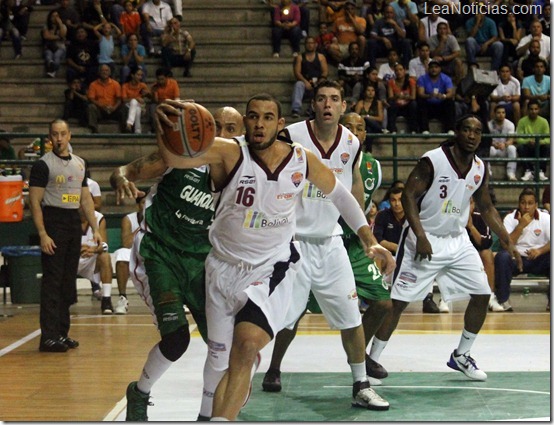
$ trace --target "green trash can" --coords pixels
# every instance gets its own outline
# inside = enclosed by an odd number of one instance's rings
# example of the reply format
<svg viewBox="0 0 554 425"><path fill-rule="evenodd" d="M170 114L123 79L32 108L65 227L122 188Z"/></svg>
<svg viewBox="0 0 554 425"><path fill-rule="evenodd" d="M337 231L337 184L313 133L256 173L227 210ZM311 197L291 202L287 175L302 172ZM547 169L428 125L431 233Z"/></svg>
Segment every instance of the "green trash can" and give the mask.
<svg viewBox="0 0 554 425"><path fill-rule="evenodd" d="M41 258L41 251L39 246L7 246L0 250L7 264L8 283L10 287L11 300L12 304L29 304L40 303L40 284L42 275Z"/></svg>

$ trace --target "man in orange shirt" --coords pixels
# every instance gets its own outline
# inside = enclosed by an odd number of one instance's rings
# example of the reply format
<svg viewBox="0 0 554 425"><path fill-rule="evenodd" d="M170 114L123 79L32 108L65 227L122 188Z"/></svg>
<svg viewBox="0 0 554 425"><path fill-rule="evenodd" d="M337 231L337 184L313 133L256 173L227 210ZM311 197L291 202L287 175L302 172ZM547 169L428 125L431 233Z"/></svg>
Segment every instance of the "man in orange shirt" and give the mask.
<svg viewBox="0 0 554 425"><path fill-rule="evenodd" d="M338 45L342 59L344 59L349 55L348 47L351 42L357 41L360 47L360 52L365 52L366 38L365 39L366 21L364 18L357 16L356 11L356 4L354 0L348 0L344 7L344 14L336 19L333 26L333 31L336 35L338 41Z"/></svg>
<svg viewBox="0 0 554 425"><path fill-rule="evenodd" d="M150 105L150 111L152 133L156 133L156 129L154 121L156 108L159 104L168 99L172 100L179 99L180 95L179 87L177 81L172 76L170 69L162 67L156 70L156 83L153 84L151 88L152 102Z"/></svg>
<svg viewBox="0 0 554 425"><path fill-rule="evenodd" d="M122 120L121 107L122 103L121 94L121 88L120 83L111 78L111 69L107 64L99 65L98 78L90 84L87 93L87 97L89 101L87 112L88 125L92 133L98 133L98 123L100 119L108 119L117 120L122 126Z"/></svg>

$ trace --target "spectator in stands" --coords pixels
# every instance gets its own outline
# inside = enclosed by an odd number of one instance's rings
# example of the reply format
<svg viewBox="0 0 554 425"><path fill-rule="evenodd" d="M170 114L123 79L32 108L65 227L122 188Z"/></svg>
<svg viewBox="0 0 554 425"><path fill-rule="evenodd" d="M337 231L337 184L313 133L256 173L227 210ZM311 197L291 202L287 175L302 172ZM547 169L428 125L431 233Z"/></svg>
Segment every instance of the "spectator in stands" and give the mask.
<svg viewBox="0 0 554 425"><path fill-rule="evenodd" d="M438 33L438 25L441 23L446 23L448 30L449 35L450 33L450 28L447 20L441 17L436 13L430 13L422 18L419 23L419 41L424 41L429 43L431 38Z"/></svg>
<svg viewBox="0 0 554 425"><path fill-rule="evenodd" d="M518 123L516 129L517 135L534 134L550 134L550 127L548 121L539 115L540 107L538 100L532 99L528 105L528 115L521 118ZM535 138L518 137L517 144L518 156L525 158L536 157L537 148L535 144L536 142ZM546 137L539 140L539 158L550 158L550 138ZM521 181L528 181L534 179L534 164L530 162L524 162L524 173ZM545 174L547 166L547 161L540 161L539 181L547 181L548 179Z"/></svg>
<svg viewBox="0 0 554 425"><path fill-rule="evenodd" d="M13 10L13 23L19 32L21 40L23 41L27 40L27 36L31 14L34 9L34 5L37 0L27 0L25 3L24 0L15 0L14 2L15 6Z"/></svg>
<svg viewBox="0 0 554 425"><path fill-rule="evenodd" d="M350 43L349 48L349 56L340 62L338 69L338 80L345 90L345 96L349 105L353 106L355 102L352 96L354 87L357 83L361 82L365 71L369 66L369 62L362 58L360 48L358 42L355 41Z"/></svg>
<svg viewBox="0 0 554 425"><path fill-rule="evenodd" d="M430 57L438 61L441 65L442 72L451 77L455 85L459 84L463 78L464 71L461 56L461 50L458 42L455 36L450 33L448 23L444 22L439 22L437 26L437 33L431 36L428 42L430 50Z"/></svg>
<svg viewBox="0 0 554 425"><path fill-rule="evenodd" d="M499 41L497 28L495 22L481 13L477 13L475 16L467 20L465 27L468 34L466 41L466 47L467 59L469 63L476 62L476 56L491 56L491 70L498 70L501 64L502 57L504 48L503 43Z"/></svg>
<svg viewBox="0 0 554 425"><path fill-rule="evenodd" d="M358 101L355 106L354 111L364 119L366 126L367 134L376 133L382 133L383 129L384 113L382 102L376 98L375 88L369 84L365 89L363 98ZM366 151L372 152L372 140L366 137Z"/></svg>
<svg viewBox="0 0 554 425"><path fill-rule="evenodd" d="M180 21L176 18L172 18L169 22L162 36L162 61L164 66L168 68L184 66L183 77L192 77L190 70L195 58L196 54L195 42L190 32L180 27Z"/></svg>
<svg viewBox="0 0 554 425"><path fill-rule="evenodd" d="M67 51L66 61L67 69L67 81L70 82L77 78L82 79L85 87L87 87L97 74L98 64L98 42L87 39L87 30L82 26L77 26L75 33L75 39L70 42Z"/></svg>
<svg viewBox="0 0 554 425"><path fill-rule="evenodd" d="M0 155L0 159L5 160L13 160L17 159L17 157L14 149L9 138L6 137L1 135L1 133L5 133L5 130L0 130Z"/></svg>
<svg viewBox="0 0 554 425"><path fill-rule="evenodd" d="M118 302L115 308L115 314L120 315L127 314L129 306L126 289L129 278L129 265L132 246L135 234L138 232L143 218L143 211L146 200L146 195L136 198L137 211L130 213L123 217L121 224L121 245L123 246L114 252L116 276L119 294Z"/></svg>
<svg viewBox="0 0 554 425"><path fill-rule="evenodd" d="M430 46L425 42L419 42L418 45L418 56L410 60L409 65L409 77L416 80L420 77L424 75L428 72L428 67L430 59Z"/></svg>
<svg viewBox="0 0 554 425"><path fill-rule="evenodd" d="M442 73L440 63L433 59L429 63L428 68L428 72L417 80L417 102L419 114L420 130L425 134L429 134L429 117L437 118L441 123L443 127L443 131L453 135L454 131L455 112L454 99L454 90L452 80L446 74Z"/></svg>
<svg viewBox="0 0 554 425"><path fill-rule="evenodd" d="M498 104L494 110L494 118L488 122L489 133L494 134L508 134L515 135L515 127L514 123L506 118L506 107L502 104ZM504 136L492 139L490 150L490 157L498 157L515 159L517 156L517 149L514 143L514 138ZM517 162L508 162L506 166L506 174L509 181L517 181L516 174Z"/></svg>
<svg viewBox="0 0 554 425"><path fill-rule="evenodd" d="M370 33L370 38L367 42L367 56L371 65L376 66L376 61L378 57L383 57L392 47L401 53L401 61L407 69L412 56L411 45L411 40L406 39L406 32L402 20L396 17L393 7L389 5L385 7L384 17L376 21Z"/></svg>
<svg viewBox="0 0 554 425"><path fill-rule="evenodd" d="M361 53L365 52L366 40L365 36L366 26L366 21L364 18L357 16L356 5L355 0L348 0L345 5L343 15L335 20L333 26L333 32L337 38L338 44L333 44L332 48L338 46L340 50L340 55L342 59L346 58L349 53L349 46L351 42L357 41ZM334 52L337 56L339 52Z"/></svg>
<svg viewBox="0 0 554 425"><path fill-rule="evenodd" d="M96 27L100 24L109 23L109 11L107 7L107 3L104 3L100 0L91 0L85 8L82 15L82 24L87 31L89 38L93 40L97 38L94 33Z"/></svg>
<svg viewBox="0 0 554 425"><path fill-rule="evenodd" d="M410 0L394 0L389 4L393 7L396 17L402 20L403 23L406 30L406 37L414 42L418 40L419 34L419 22L417 6L415 2Z"/></svg>
<svg viewBox="0 0 554 425"><path fill-rule="evenodd" d="M146 49L141 43L140 45L136 34L131 34L127 39L127 43L122 45L120 50L122 62L121 75L121 84L125 83L132 67L139 67L143 72L143 80L146 80L147 76L147 69L145 61L146 57Z"/></svg>
<svg viewBox="0 0 554 425"><path fill-rule="evenodd" d="M523 81L524 78L533 75L534 71L535 63L540 59L545 59L540 56L540 43L537 39L530 42L529 47L528 54L517 61L516 70L516 76L519 81Z"/></svg>
<svg viewBox="0 0 554 425"><path fill-rule="evenodd" d="M343 14L343 10L347 0L319 0L320 6L320 22L325 22L332 25L337 18Z"/></svg>
<svg viewBox="0 0 554 425"><path fill-rule="evenodd" d="M52 10L48 13L46 23L43 28L41 34L43 42L43 48L45 63L45 71L47 76L54 78L60 66L61 62L65 59L66 51L66 47L65 43L67 32L67 28L56 10Z"/></svg>
<svg viewBox="0 0 554 425"><path fill-rule="evenodd" d="M315 86L321 81L327 78L328 74L328 67L326 59L324 55L316 51L316 43L313 37L308 36L305 40L305 52L301 55L293 59L293 72L296 79L293 90L291 108L292 114L292 118L298 118L301 112L302 102L305 97L312 100Z"/></svg>
<svg viewBox="0 0 554 425"><path fill-rule="evenodd" d="M523 109L525 114L527 110L527 105L530 100L535 100L539 102L540 108L539 114L547 119L550 119L550 93L551 89L550 84L550 76L545 75L547 63L544 59L540 58L535 62L534 69L534 75L530 76L524 78L521 86L524 103Z"/></svg>
<svg viewBox="0 0 554 425"><path fill-rule="evenodd" d="M395 66L398 62L399 58L398 53L395 49L391 49L387 55L387 61L379 66L378 78L386 85L388 81L395 78L395 74L394 69Z"/></svg>
<svg viewBox="0 0 554 425"><path fill-rule="evenodd" d="M395 188L399 188L404 189L405 185L403 181L401 180L395 180L387 190L383 198L382 199L378 204L378 211L382 211L383 210L391 207L390 201L391 191Z"/></svg>
<svg viewBox="0 0 554 425"><path fill-rule="evenodd" d="M14 53L14 59L20 58L22 54L21 36L19 31L13 22L13 19L15 11L15 0L0 0L0 42L9 35L12 42Z"/></svg>
<svg viewBox="0 0 554 425"><path fill-rule="evenodd" d="M397 132L396 120L398 116L402 116L406 117L408 126L408 131L414 133L418 131L417 116L416 80L408 77L405 69L401 63L397 63L394 68L395 72L395 78L388 81L388 96L389 104L387 121L388 123L388 129L392 134Z"/></svg>
<svg viewBox="0 0 554 425"><path fill-rule="evenodd" d="M382 101L385 108L389 107L387 100L387 88L383 82L379 80L378 76L378 72L376 68L371 66L364 71L362 80L354 85L352 95L352 99L355 103L362 97L362 93L368 85L372 85L375 89L377 94L377 98Z"/></svg>
<svg viewBox="0 0 554 425"><path fill-rule="evenodd" d="M92 133L98 133L98 123L100 119L109 119L116 120L121 126L122 122L122 109L121 86L117 81L111 78L111 70L107 64L99 65L98 72L98 78L91 83L87 91L87 97L89 101L87 112L87 117L88 125Z"/></svg>
<svg viewBox="0 0 554 425"><path fill-rule="evenodd" d="M512 121L517 123L519 121L521 114L520 102L521 92L521 87L519 81L511 75L511 70L509 65L502 65L499 70L500 83L499 84L490 95L490 102L491 118L494 117L497 105L501 105L505 107L506 114Z"/></svg>
<svg viewBox="0 0 554 425"><path fill-rule="evenodd" d="M516 48L523 36L524 30L520 21L518 21L513 13L509 13L506 18L505 22L499 25L498 24L499 39L502 43L504 47L502 59L502 63L509 63L517 58Z"/></svg>
<svg viewBox="0 0 554 425"><path fill-rule="evenodd" d="M380 244L392 253L396 255L402 231L402 228L406 220L404 211L401 200L401 196L403 191L403 187L394 187L389 192L389 199L390 207L387 208L378 212L375 221L374 230L373 230L375 237Z"/></svg>
<svg viewBox="0 0 554 425"><path fill-rule="evenodd" d="M79 126L83 127L87 126L87 116L86 114L88 102L86 91L83 87L82 81L80 78L76 77L68 83L68 87L64 93L65 102L64 103L64 108L63 119L67 121L72 118L77 119Z"/></svg>
<svg viewBox="0 0 554 425"><path fill-rule="evenodd" d="M300 12L301 18L300 23L302 38L306 38L309 34L310 21L310 17L309 0L292 0L294 4L298 5Z"/></svg>
<svg viewBox="0 0 554 425"><path fill-rule="evenodd" d="M460 83L455 90L455 115L456 119L466 114L472 114L477 115L482 123L484 132L488 134L487 124L490 118L487 99L484 95L479 92L475 94L470 94L463 90L463 87ZM478 148L477 155L482 157L488 155L491 143L489 138L483 138ZM473 68L479 68L479 64L476 62L468 64L469 72Z"/></svg>
<svg viewBox="0 0 554 425"><path fill-rule="evenodd" d="M127 109L128 109L127 114L125 131L129 133L142 134L141 118L146 110L146 101L150 96L150 90L144 81L143 83L143 72L141 68L136 67L132 67L129 76L128 81L123 84L122 89L122 100Z"/></svg>
<svg viewBox="0 0 554 425"><path fill-rule="evenodd" d="M288 38L293 52L293 57L295 57L299 54L302 35L302 31L300 27L300 23L301 17L299 8L296 4L292 4L290 0L281 0L280 4L274 8L272 32L272 39L273 57L278 58L280 54L282 38Z"/></svg>
<svg viewBox="0 0 554 425"><path fill-rule="evenodd" d="M385 0L368 0L370 4L362 6L361 16L365 18L367 22L366 27L366 33L369 37L371 31L378 20L384 17L385 8L389 3Z"/></svg>
<svg viewBox="0 0 554 425"><path fill-rule="evenodd" d="M141 18L139 12L135 8L131 0L126 0L124 3L124 11L120 14L119 21L119 27L122 33L121 38L122 44L127 42L128 38L132 35L137 35L137 40L140 33Z"/></svg>
<svg viewBox="0 0 554 425"><path fill-rule="evenodd" d="M324 54L328 62L336 66L342 59L340 52L340 48L331 48L332 43L337 44L339 43L335 36L332 32L328 30L328 25L322 21L319 25L319 33L315 40L317 44L317 52Z"/></svg>
<svg viewBox="0 0 554 425"><path fill-rule="evenodd" d="M168 99L174 100L180 98L180 90L177 81L172 76L171 70L166 68L160 68L156 70L156 82L152 85L151 90L152 102L150 105L149 113L151 121L151 132L156 134L155 119L155 111L157 106L165 100Z"/></svg>
<svg viewBox="0 0 554 425"><path fill-rule="evenodd" d="M74 39L76 29L81 22L80 14L70 5L70 0L59 0L59 7L55 9L57 11L60 18L67 28L67 35L66 39L70 41Z"/></svg>
<svg viewBox="0 0 554 425"><path fill-rule="evenodd" d="M550 183L543 187L544 188L542 196L542 204L544 209L548 211L549 215L550 213L551 204L550 199Z"/></svg>
<svg viewBox="0 0 554 425"><path fill-rule="evenodd" d="M115 44L114 40L118 41L120 37L121 33L120 29L113 23L105 22L94 27L94 33L99 43L98 63L101 65L105 64L109 66L111 70L111 74L115 76L115 62L113 56L114 54Z"/></svg>
<svg viewBox="0 0 554 425"><path fill-rule="evenodd" d="M502 249L495 257L495 278L496 294L498 301L506 311L513 311L512 307L509 302L512 277L521 273L532 273L538 275L550 277L550 215L546 212L539 209L536 195L533 189L527 188L520 193L518 208L504 217L504 226L510 235L511 239L522 258L523 266L522 271L517 269L510 253Z"/></svg>
<svg viewBox="0 0 554 425"><path fill-rule="evenodd" d="M155 49L152 41L152 37L161 36L169 21L173 18L173 14L169 5L159 0L148 0L142 7L142 16L141 35L143 43L151 56L161 54L161 50Z"/></svg>
<svg viewBox="0 0 554 425"><path fill-rule="evenodd" d="M542 30L542 34L543 34L549 37L551 36L550 32L551 20L551 4L549 3L545 3L542 8L542 15L539 19L540 24L541 22Z"/></svg>
<svg viewBox="0 0 554 425"><path fill-rule="evenodd" d="M546 59L548 61L550 61L550 37L542 33L542 27L541 23L537 19L530 24L529 30L529 34L521 38L516 48L516 52L518 56L522 56L528 51L529 45L534 39L540 43L540 51L539 55Z"/></svg>

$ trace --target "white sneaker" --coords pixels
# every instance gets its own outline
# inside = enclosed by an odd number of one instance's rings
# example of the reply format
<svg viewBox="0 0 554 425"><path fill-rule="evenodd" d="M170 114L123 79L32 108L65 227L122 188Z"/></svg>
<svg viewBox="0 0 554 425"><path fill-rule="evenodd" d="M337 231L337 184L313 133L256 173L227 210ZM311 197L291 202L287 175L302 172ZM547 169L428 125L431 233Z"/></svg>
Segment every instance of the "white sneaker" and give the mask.
<svg viewBox="0 0 554 425"><path fill-rule="evenodd" d="M475 361L469 354L469 353L458 356L454 353L457 352L454 350L451 355L449 361L447 362L447 366L455 370L460 371L465 374L469 378L474 380L485 381L487 378L486 373L480 370L477 366Z"/></svg>
<svg viewBox="0 0 554 425"><path fill-rule="evenodd" d="M273 53L272 57L275 58L279 58L280 54L279 56L279 53Z"/></svg>
<svg viewBox="0 0 554 425"><path fill-rule="evenodd" d="M521 178L522 181L529 181L529 180L533 179L534 175L532 171L527 170Z"/></svg>
<svg viewBox="0 0 554 425"><path fill-rule="evenodd" d="M424 131L421 133L425 135L430 134L430 132L426 130L427 131Z"/></svg>
<svg viewBox="0 0 554 425"><path fill-rule="evenodd" d="M508 180L511 181L517 181L517 177L516 177L515 173L511 172L508 172L507 175Z"/></svg>
<svg viewBox="0 0 554 425"><path fill-rule="evenodd" d="M376 393L370 386L369 381L359 381L353 384L353 391L352 406L357 407L366 408L370 410L389 410L390 404Z"/></svg>
<svg viewBox="0 0 554 425"><path fill-rule="evenodd" d="M540 171L539 174L539 180L542 181L547 181L548 179L543 171Z"/></svg>
<svg viewBox="0 0 554 425"><path fill-rule="evenodd" d="M504 311L508 311L509 312L513 311L513 308L509 302L510 301L506 301L501 304L502 308L503 306Z"/></svg>
<svg viewBox="0 0 554 425"><path fill-rule="evenodd" d="M449 135L453 135L456 133L452 130L450 130L446 133Z"/></svg>
<svg viewBox="0 0 554 425"><path fill-rule="evenodd" d="M115 314L118 315L122 315L127 314L128 310L128 306L129 304L127 298L123 296L120 296L117 305L115 309Z"/></svg>
<svg viewBox="0 0 554 425"><path fill-rule="evenodd" d="M490 299L488 309L489 307L489 311L496 312L504 312L505 310L498 302L495 294L492 294Z"/></svg>
<svg viewBox="0 0 554 425"><path fill-rule="evenodd" d="M438 305L439 311L442 313L449 313L450 311L449 307L447 302L446 302L441 298Z"/></svg>

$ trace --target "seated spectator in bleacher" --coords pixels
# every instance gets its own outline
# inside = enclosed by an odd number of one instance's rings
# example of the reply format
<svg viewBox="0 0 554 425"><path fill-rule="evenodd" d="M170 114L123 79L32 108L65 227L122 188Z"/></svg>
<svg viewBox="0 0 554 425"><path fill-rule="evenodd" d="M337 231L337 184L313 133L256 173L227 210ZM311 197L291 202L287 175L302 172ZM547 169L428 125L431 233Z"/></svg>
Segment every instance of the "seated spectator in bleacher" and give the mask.
<svg viewBox="0 0 554 425"><path fill-rule="evenodd" d="M94 27L94 33L99 42L99 48L98 61L100 65L105 64L109 66L111 70L111 74L115 76L115 64L114 57L115 41L118 41L121 33L119 29L114 23L106 22L107 23L102 23Z"/></svg>
<svg viewBox="0 0 554 425"><path fill-rule="evenodd" d="M59 0L59 7L55 9L57 11L60 18L67 28L67 40L73 40L75 34L76 28L81 24L81 19L79 14L76 9L72 7L69 0Z"/></svg>
<svg viewBox="0 0 554 425"><path fill-rule="evenodd" d="M324 22L332 26L332 25L337 18L343 14L343 10L345 3L346 5L347 0L319 0L320 6L320 22Z"/></svg>
<svg viewBox="0 0 554 425"><path fill-rule="evenodd" d="M138 39L140 32L141 18L139 12L135 8L131 0L126 0L124 4L124 11L120 14L119 19L119 27L122 33L121 38L122 44L127 42L128 38L132 35L136 35Z"/></svg>
<svg viewBox="0 0 554 425"><path fill-rule="evenodd" d="M515 135L515 127L514 123L506 118L506 107L502 104L498 104L494 110L494 118L488 122L489 134L510 134ZM514 143L514 138L504 136L492 139L490 150L490 157L498 157L515 159L517 156L517 149ZM508 162L506 166L506 174L509 181L517 181L516 174L517 162Z"/></svg>
<svg viewBox="0 0 554 425"><path fill-rule="evenodd" d="M490 118L488 103L488 98L481 93L470 95L463 90L462 83L455 87L455 118L457 119L466 114L473 114L478 116L483 126L483 133L488 133L487 124ZM491 142L489 138L483 138L480 144L476 154L481 157L488 155L490 150ZM469 63L468 66L470 72L472 68L479 68L479 63Z"/></svg>
<svg viewBox="0 0 554 425"><path fill-rule="evenodd" d="M86 95L86 91L83 87L82 82L80 78L75 78L68 83L68 88L65 90L64 95L65 100L64 105L63 119L67 121L72 118L77 119L79 126L83 127L87 126L87 115L86 115L88 100Z"/></svg>
<svg viewBox="0 0 554 425"><path fill-rule="evenodd" d="M506 116L516 123L519 121L521 114L520 102L521 94L521 87L519 81L511 75L511 71L510 66L505 64L501 66L498 73L500 80L499 84L490 95L490 104L491 118L494 117L496 105L500 105L504 106L506 112Z"/></svg>
<svg viewBox="0 0 554 425"><path fill-rule="evenodd" d="M539 114L543 117L549 120L550 118L550 99L551 97L550 76L545 75L547 63L544 59L539 59L535 62L534 69L534 74L524 78L521 86L522 90L522 95L524 99L523 108L524 114L527 113L527 105L530 100L535 100L539 102L540 110Z"/></svg>
<svg viewBox="0 0 554 425"><path fill-rule="evenodd" d="M387 61L379 66L378 76L379 80L383 82L386 85L388 81L395 78L394 66L398 63L399 58L398 53L395 49L391 49L387 55Z"/></svg>
<svg viewBox="0 0 554 425"><path fill-rule="evenodd" d="M516 48L524 34L524 30L520 21L516 19L516 17L513 13L509 13L506 18L506 19L502 24L498 25L499 39L502 43L504 47L502 60L501 63L509 63L517 58Z"/></svg>
<svg viewBox="0 0 554 425"><path fill-rule="evenodd" d="M543 276L550 277L550 215L545 211L539 209L535 191L529 187L520 192L518 208L504 217L504 226L509 234L511 239L522 258L523 270L517 270L515 261L509 252L502 250L495 255L495 280L496 294L498 301L508 312L513 310L509 302L511 287L512 277L522 273L530 273Z"/></svg>
<svg viewBox="0 0 554 425"><path fill-rule="evenodd" d="M146 50L144 46L139 43L137 35L131 34L128 38L126 43L121 46L120 52L122 61L121 76L121 84L125 83L132 67L139 67L143 72L143 80L146 80L147 76L147 68L145 63L146 55Z"/></svg>
<svg viewBox="0 0 554 425"><path fill-rule="evenodd" d="M467 20L465 27L468 34L465 46L466 46L467 60L470 64L476 62L476 56L491 56L491 70L498 70L501 64L502 57L504 48L503 44L499 40L497 27L493 20L481 13L477 13L475 16Z"/></svg>
<svg viewBox="0 0 554 425"><path fill-rule="evenodd" d="M130 213L123 217L121 224L121 248L117 249L114 253L116 276L119 294L118 302L115 308L115 314L120 315L127 314L129 306L129 304L126 292L127 283L129 279L129 266L131 251L135 234L138 232L143 218L143 211L146 200L146 195L136 198L137 211Z"/></svg>
<svg viewBox="0 0 554 425"><path fill-rule="evenodd" d="M288 38L293 52L293 57L298 56L300 49L300 44L302 37L302 31L300 27L300 23L301 17L299 8L296 4L292 4L290 0L281 0L280 4L275 6L273 14L272 37L272 41L273 57L277 59L280 55L281 45L282 38Z"/></svg>
<svg viewBox="0 0 554 425"><path fill-rule="evenodd" d="M433 59L429 63L428 68L428 72L417 80L417 97L418 113L420 130L425 134L429 134L429 118L435 118L442 122L443 132L454 133L455 110L454 101L454 90L452 80L445 74L441 72L441 67L439 63Z"/></svg>
<svg viewBox="0 0 554 425"><path fill-rule="evenodd" d="M325 56L328 62L336 66L342 59L340 53L340 49L337 45L336 48L331 48L332 44L338 44L338 41L333 33L328 29L328 25L322 21L319 25L319 34L315 39L317 46L317 51Z"/></svg>
<svg viewBox="0 0 554 425"><path fill-rule="evenodd" d="M550 52L551 48L550 41L550 37L542 33L542 26L538 20L534 20L531 24L529 28L529 34L521 38L516 48L516 52L518 56L522 56L528 51L529 45L534 39L540 43L540 51L539 55L546 59L548 61L550 61Z"/></svg>
<svg viewBox="0 0 554 425"><path fill-rule="evenodd" d="M344 89L345 93L345 97L350 107L356 104L352 96L354 87L357 83L361 82L365 71L369 66L369 62L362 57L358 42L350 42L349 49L349 56L341 61L338 67L338 80Z"/></svg>
<svg viewBox="0 0 554 425"><path fill-rule="evenodd" d="M300 23L302 38L306 38L309 34L310 21L310 17L309 0L292 0L294 4L298 5L300 11L301 19Z"/></svg>
<svg viewBox="0 0 554 425"><path fill-rule="evenodd" d="M17 59L21 57L22 53L22 41L20 33L13 21L16 6L15 4L15 0L0 0L0 43L5 38L10 38L11 40L14 52L14 58Z"/></svg>
<svg viewBox="0 0 554 425"><path fill-rule="evenodd" d="M338 44L333 44L332 47L338 46L340 50L340 54L342 59L346 58L349 53L349 46L351 42L357 41L362 55L365 51L366 41L365 35L366 25L366 21L364 18L357 16L356 5L355 0L348 0L345 5L343 15L335 20L333 26L333 32L337 38ZM337 51L334 55L338 55Z"/></svg>
<svg viewBox="0 0 554 425"><path fill-rule="evenodd" d="M378 57L383 57L392 48L396 49L401 55L401 61L407 69L412 56L411 41L406 38L406 32L402 20L396 17L393 7L389 5L385 7L385 14L383 18L377 20L370 33L370 38L367 42L367 56L372 66L376 66Z"/></svg>
<svg viewBox="0 0 554 425"><path fill-rule="evenodd" d="M395 188L399 188L404 189L405 185L405 183L401 180L395 180L387 190L381 201L378 204L378 211L381 211L391 207L390 201L391 191Z"/></svg>
<svg viewBox="0 0 554 425"><path fill-rule="evenodd" d="M369 38L370 33L374 26L376 21L384 17L385 8L389 3L385 0L364 0L364 5L362 6L360 15L366 19L366 33ZM368 2L370 4L365 4Z"/></svg>
<svg viewBox="0 0 554 425"><path fill-rule="evenodd" d="M296 79L291 99L291 106L292 118L298 118L301 112L302 102L305 97L312 100L315 86L321 81L327 78L328 74L328 67L326 59L324 55L316 51L316 43L314 37L308 36L305 40L305 52L293 59L293 72Z"/></svg>
<svg viewBox="0 0 554 425"><path fill-rule="evenodd" d="M166 68L160 68L156 70L156 82L151 87L151 93L152 101L149 106L149 112L151 123L151 132L156 134L155 120L155 111L157 106L165 100L168 99L174 100L180 98L180 90L177 81L172 76L171 70Z"/></svg>
<svg viewBox="0 0 554 425"><path fill-rule="evenodd" d="M180 21L176 18L172 18L169 22L162 36L162 58L163 66L170 69L173 67L184 67L183 77L192 77L190 70L195 58L196 54L195 42L190 32L180 27Z"/></svg>
<svg viewBox="0 0 554 425"><path fill-rule="evenodd" d="M527 134L550 134L550 129L549 122L544 118L539 115L540 107L538 100L533 99L529 101L528 108L528 114L520 119L516 128L516 133L521 136ZM529 158L536 157L536 143L535 138L518 137L517 142L518 157ZM539 158L550 158L550 137L540 139L539 154ZM521 181L528 181L534 179L534 164L531 162L523 162L524 172ZM547 181L549 177L546 177L547 161L540 161L539 181Z"/></svg>
<svg viewBox="0 0 554 425"><path fill-rule="evenodd" d="M406 117L408 126L408 132L413 133L418 132L417 113L416 86L416 80L411 78L407 75L404 66L400 63L395 64L395 78L388 81L388 102L389 104L387 120L387 128L392 134L397 132L396 120L398 116L402 116Z"/></svg>
<svg viewBox="0 0 554 425"><path fill-rule="evenodd" d="M174 17L170 6L160 0L149 0L143 4L141 14L142 12L142 18L141 33L142 41L147 50L150 55L161 55L161 49L155 49L154 47L152 38L161 36L169 21Z"/></svg>
<svg viewBox="0 0 554 425"><path fill-rule="evenodd" d="M67 32L67 28L59 16L58 12L56 10L52 10L48 13L46 23L43 28L41 34L43 42L45 65L45 71L47 76L54 78L60 66L66 55L66 47L65 43Z"/></svg>
<svg viewBox="0 0 554 425"><path fill-rule="evenodd" d="M97 74L98 64L98 42L87 39L87 31L83 26L79 26L76 30L74 40L70 41L67 51L66 60L67 74L66 78L69 83L78 77L83 81L84 87L87 87Z"/></svg>
<svg viewBox="0 0 554 425"><path fill-rule="evenodd" d="M375 88L369 84L365 89L363 98L358 101L355 106L354 111L364 119L366 126L366 130L368 134L375 133L382 133L383 129L384 111L382 102L376 98ZM371 152L371 145L366 146L366 150Z"/></svg>
<svg viewBox="0 0 554 425"><path fill-rule="evenodd" d="M418 10L415 1L407 0L393 0L390 4L393 8L395 12L395 17L402 19L402 21L406 30L406 37L414 42L418 40L419 34L419 25Z"/></svg>
<svg viewBox="0 0 554 425"><path fill-rule="evenodd" d="M122 100L127 110L127 114L125 131L129 133L142 134L141 117L146 111L146 99L150 97L150 90L144 81L143 83L143 72L141 68L133 67L130 71L128 81L123 84L122 89Z"/></svg>
<svg viewBox="0 0 554 425"><path fill-rule="evenodd" d="M455 36L450 33L449 27L447 22L442 22L437 25L437 33L431 36L428 42L430 50L430 57L437 61L441 64L442 72L446 74L452 78L454 84L458 85L463 78L464 74L463 66L461 58L461 50L458 42Z"/></svg>
<svg viewBox="0 0 554 425"><path fill-rule="evenodd" d="M450 28L447 20L441 17L436 13L431 13L420 19L419 26L419 35L418 37L419 41L425 41L429 43L431 38L438 33L438 26L441 22L447 24L448 30L449 35L450 33Z"/></svg>
<svg viewBox="0 0 554 425"><path fill-rule="evenodd" d="M419 42L418 45L418 55L409 61L409 77L417 81L421 76L425 75L428 71L428 67L430 59L430 47L427 42Z"/></svg>
<svg viewBox="0 0 554 425"><path fill-rule="evenodd" d="M533 40L529 45L529 50L527 55L521 58L517 61L515 74L519 81L523 81L524 78L533 75L535 64L539 59L546 60L540 56L540 42L537 40ZM546 73L548 76L549 74L547 71Z"/></svg>
<svg viewBox="0 0 554 425"><path fill-rule="evenodd" d="M121 92L121 87L118 81L111 78L111 70L107 64L99 65L98 72L98 78L91 83L87 91L87 97L89 101L87 109L87 119L88 125L92 133L98 133L98 123L100 119L108 119L115 120L121 125L123 116L121 107L122 103Z"/></svg>
<svg viewBox="0 0 554 425"><path fill-rule="evenodd" d="M385 108L389 107L387 100L387 88L383 82L379 80L378 75L378 70L374 67L370 66L364 71L363 76L361 81L357 82L354 86L352 93L352 102L356 103L356 102L362 98L362 94L365 89L368 85L372 85L376 89L377 99L382 101Z"/></svg>
<svg viewBox="0 0 554 425"><path fill-rule="evenodd" d="M1 133L5 132L5 130L0 130L0 155L0 159L13 160L17 159L17 157L14 149L9 138L6 137L1 135Z"/></svg>
<svg viewBox="0 0 554 425"><path fill-rule="evenodd" d="M96 27L100 24L107 23L109 22L109 11L107 3L103 2L100 0L89 0L89 1L83 12L82 17L82 24L87 31L88 38L93 40L97 38L94 33Z"/></svg>
<svg viewBox="0 0 554 425"><path fill-rule="evenodd" d="M542 34L543 34L549 37L551 36L550 32L551 20L551 4L549 3L545 3L542 8L542 14L539 19L540 24L541 22L542 30Z"/></svg>

